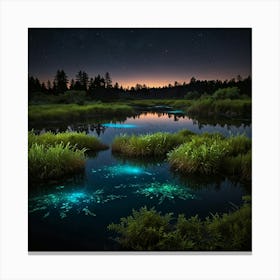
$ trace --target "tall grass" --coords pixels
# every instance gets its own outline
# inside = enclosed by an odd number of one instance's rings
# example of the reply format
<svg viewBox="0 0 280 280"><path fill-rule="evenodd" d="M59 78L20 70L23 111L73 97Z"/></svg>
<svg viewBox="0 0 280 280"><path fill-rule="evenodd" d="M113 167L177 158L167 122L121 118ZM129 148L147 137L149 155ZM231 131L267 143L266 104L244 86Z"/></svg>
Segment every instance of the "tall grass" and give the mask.
<svg viewBox="0 0 280 280"><path fill-rule="evenodd" d="M222 161L226 154L228 150L229 144L225 141L218 135L213 136L215 137L200 136L192 137L191 141L183 144L176 149L172 151L168 154L168 160L173 168L182 172L187 173L217 174L220 169Z"/></svg>
<svg viewBox="0 0 280 280"><path fill-rule="evenodd" d="M218 134L203 134L201 135L193 136L190 141L184 143L177 148L168 153L168 160L172 168L180 172L187 174L191 173L210 174L219 174L223 173L231 175L240 175L247 180L251 178L251 140L244 136L244 135L227 138L225 138Z"/></svg>
<svg viewBox="0 0 280 280"><path fill-rule="evenodd" d="M51 146L47 146L42 144L33 143L30 147L28 153L28 172L30 181L36 181L50 179L55 179L60 178L73 173L80 171L84 167L85 159L85 149L80 150L72 146L68 143L65 145L62 143Z"/></svg>
<svg viewBox="0 0 280 280"><path fill-rule="evenodd" d="M120 136L115 138L112 145L112 152L126 155L132 157L160 157L165 156L168 151L181 144L188 139L194 134L190 131L185 130L175 134L159 132L158 133L141 135L134 135L130 136L126 135Z"/></svg>
<svg viewBox="0 0 280 280"><path fill-rule="evenodd" d="M244 202L243 206L233 212L228 213L211 215L202 220L196 215L187 219L183 214L179 215L175 222L172 213L163 215L153 208L149 210L144 206L138 211L133 210L132 215L121 219L119 224L109 224L108 229L118 234L117 242L121 245L123 249L130 250L193 250L191 251L200 250L206 251L223 250L238 250L247 251L251 250L251 205L247 198L244 197Z"/></svg>
<svg viewBox="0 0 280 280"><path fill-rule="evenodd" d="M236 100L228 99L216 100L213 98L203 98L194 101L186 110L188 114L202 117L219 116L235 117L239 116L242 117L247 116L251 116L251 100L245 99L234 99Z"/></svg>
<svg viewBox="0 0 280 280"><path fill-rule="evenodd" d="M41 144L47 146L53 146L57 144L63 143L65 146L68 142L71 146L75 146L77 149L81 149L85 148L89 150L95 151L107 149L109 147L108 146L100 142L96 137L88 135L85 134L87 133L69 132L59 133L55 134L51 132L48 132L40 135L36 135L32 130L28 134L28 144L30 148L34 143Z"/></svg>
<svg viewBox="0 0 280 280"><path fill-rule="evenodd" d="M106 115L107 116L116 116L131 115L135 112L132 107L128 105L112 103L96 103L94 104L81 105L73 104L59 104L37 105L30 105L28 113L29 121L52 121L72 119L76 119L82 117L89 117Z"/></svg>

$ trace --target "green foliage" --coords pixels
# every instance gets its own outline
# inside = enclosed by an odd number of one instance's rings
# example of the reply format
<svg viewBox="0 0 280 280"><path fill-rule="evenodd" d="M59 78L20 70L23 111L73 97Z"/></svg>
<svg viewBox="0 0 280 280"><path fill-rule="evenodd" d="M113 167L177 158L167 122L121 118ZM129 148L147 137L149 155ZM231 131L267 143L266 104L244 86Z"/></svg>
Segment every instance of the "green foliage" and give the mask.
<svg viewBox="0 0 280 280"><path fill-rule="evenodd" d="M190 100L194 99L198 99L201 95L199 92L195 91L189 91L185 96L185 98Z"/></svg>
<svg viewBox="0 0 280 280"><path fill-rule="evenodd" d="M172 168L186 174L190 173L213 174L223 173L236 176L241 176L245 180L251 180L251 140L243 135L226 138L218 134L203 134L201 135L192 136L190 141L186 142L175 149L168 153L168 160Z"/></svg>
<svg viewBox="0 0 280 280"><path fill-rule="evenodd" d="M61 104L39 105L33 105L29 106L29 121L40 121L61 120L76 119L82 117L89 117L106 115L107 116L114 116L133 115L134 111L131 106L126 105L122 104L108 103L98 103L92 104L83 105L73 104Z"/></svg>
<svg viewBox="0 0 280 280"><path fill-rule="evenodd" d="M142 207L139 211L133 210L131 216L121 218L120 224L110 224L108 227L109 230L116 231L123 236L118 240L124 248L135 250L153 250L160 249L160 244L163 239L165 234L167 231L171 220L172 214L161 215L155 211L153 207L150 211L146 207Z"/></svg>
<svg viewBox="0 0 280 280"><path fill-rule="evenodd" d="M236 100L226 99L216 100L213 98L204 98L193 101L189 107L185 108L188 114L203 117L223 116L232 117L238 117L236 116L242 117L251 116L251 100L245 99L234 99Z"/></svg>
<svg viewBox="0 0 280 280"><path fill-rule="evenodd" d="M236 156L239 154L245 154L251 149L252 143L251 139L247 137L244 135L238 135L236 136L231 136L231 137L227 139L227 141L229 144L229 148L228 155L232 156Z"/></svg>
<svg viewBox="0 0 280 280"><path fill-rule="evenodd" d="M49 179L56 179L64 176L70 174L77 172L84 168L85 158L85 149L79 150L72 146L68 143L65 145L62 143L49 146L41 144L33 143L30 147L28 153L28 165L29 181L35 181Z"/></svg>
<svg viewBox="0 0 280 280"><path fill-rule="evenodd" d="M240 91L238 87L227 87L229 88L224 88L216 90L213 95L213 98L218 99L235 99L239 98L239 95Z"/></svg>
<svg viewBox="0 0 280 280"><path fill-rule="evenodd" d="M78 149L82 149L85 148L88 150L96 151L101 150L107 149L108 147L100 142L97 138L93 136L87 135L85 133L71 132L58 133L56 134L49 132L39 135L35 135L33 131L28 132L28 144L30 148L34 143L41 144L47 146L53 146L61 143L65 145L68 143L72 146L74 146Z"/></svg>
<svg viewBox="0 0 280 280"><path fill-rule="evenodd" d="M160 132L152 134L138 135L140 136L135 135L129 136L125 135L121 136L115 138L112 145L112 152L117 153L124 154L128 156L135 157L139 156L144 157L161 157L165 156L167 152L186 141L194 134L190 131L185 130L178 133L173 134Z"/></svg>
<svg viewBox="0 0 280 280"><path fill-rule="evenodd" d="M133 210L132 215L121 219L119 224L109 224L108 229L116 232L119 236L116 240L126 250L195 250L211 251L218 250L222 251L241 250L246 251L251 250L251 206L248 197L245 197L243 206L231 213L225 213L221 215L217 214L209 216L203 221L196 215L187 219L183 214L179 215L175 222L172 221L172 213L162 215L153 208L149 210L145 206L138 211Z"/></svg>
<svg viewBox="0 0 280 280"><path fill-rule="evenodd" d="M244 154L239 154L235 156L228 157L224 160L223 169L227 174L231 174L235 176L239 176L241 180L246 181L250 181L252 176L252 154L251 150Z"/></svg>
<svg viewBox="0 0 280 280"><path fill-rule="evenodd" d="M192 137L192 139L188 142L183 144L176 149L172 151L168 154L168 160L172 167L182 172L191 173L213 174L217 173L220 169L222 161L226 154L229 146L228 142L223 140L221 136L216 134L211 137L209 135Z"/></svg>

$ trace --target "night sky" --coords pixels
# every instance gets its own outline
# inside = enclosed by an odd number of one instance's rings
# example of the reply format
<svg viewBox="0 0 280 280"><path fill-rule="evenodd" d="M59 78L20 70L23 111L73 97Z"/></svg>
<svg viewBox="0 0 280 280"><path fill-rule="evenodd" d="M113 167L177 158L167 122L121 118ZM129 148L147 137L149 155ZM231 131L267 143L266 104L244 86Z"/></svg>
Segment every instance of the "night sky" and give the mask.
<svg viewBox="0 0 280 280"><path fill-rule="evenodd" d="M60 29L56 28L38 29L31 28L28 35L29 67L29 74L39 78L41 82L52 81L57 70L62 68L66 73L69 79L74 78L79 70L86 71L90 77L109 72L113 81L125 86L135 86L136 83L145 84L149 86L161 86L171 84L175 81L188 83L192 75L198 79L230 79L236 77L239 73L243 78L251 74L251 29L217 29L213 28L195 29L162 29L155 28L139 29L124 28Z"/></svg>

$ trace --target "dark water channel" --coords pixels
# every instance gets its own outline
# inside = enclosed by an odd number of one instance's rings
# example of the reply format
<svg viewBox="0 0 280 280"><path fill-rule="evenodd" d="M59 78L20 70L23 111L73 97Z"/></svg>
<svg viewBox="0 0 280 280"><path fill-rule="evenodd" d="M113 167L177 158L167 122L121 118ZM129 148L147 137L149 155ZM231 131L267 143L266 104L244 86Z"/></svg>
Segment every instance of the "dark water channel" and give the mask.
<svg viewBox="0 0 280 280"><path fill-rule="evenodd" d="M138 209L143 206L153 207L163 213L173 212L176 217L180 213L184 213L187 217L197 214L203 218L211 213L226 212L241 204L243 195L247 193L248 187L239 182L234 182L225 177L199 176L193 176L183 177L171 171L167 162L146 162L134 161L118 158L112 155L110 149L91 156L87 159L84 173L61 182L52 182L47 185L36 186L29 191L29 251L88 251L119 250L118 245L109 237L113 234L107 230L107 225L113 222L118 222L121 217L130 215L132 209ZM36 127L37 131L53 130L58 131L65 130L84 131L88 134L98 136L102 142L110 144L115 136L122 134L136 134L151 133L159 131L174 132L183 129L188 129L198 133L207 132L219 132L227 136L239 134L245 134L251 138L251 125L241 121L236 124L202 124L185 116L180 111L166 112L143 112L122 122L108 122L99 125L89 122L71 124L71 123L52 125L48 127Z"/></svg>

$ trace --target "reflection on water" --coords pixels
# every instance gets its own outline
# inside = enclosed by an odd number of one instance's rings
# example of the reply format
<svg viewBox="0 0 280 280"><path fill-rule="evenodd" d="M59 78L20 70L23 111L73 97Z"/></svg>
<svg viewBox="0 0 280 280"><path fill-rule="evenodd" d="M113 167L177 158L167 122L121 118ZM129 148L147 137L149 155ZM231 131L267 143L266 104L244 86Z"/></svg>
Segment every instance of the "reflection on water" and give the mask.
<svg viewBox="0 0 280 280"><path fill-rule="evenodd" d="M212 213L229 211L233 205L241 205L243 196L248 191L241 182L234 182L221 176L217 177L207 176L183 176L172 171L166 161L153 159L144 161L140 159L127 159L112 155L111 150L107 150L97 153L96 157L88 156L84 173L76 179L38 186L33 186L29 193L29 250L91 250L113 250L115 245L108 237L107 225L113 222L118 222L121 217L130 215L132 209L138 209L143 206L152 207L163 213L173 212L175 216L183 212L187 217L198 214L202 218ZM182 129L188 129L197 133L208 132L219 132L225 135L246 133L251 138L251 125L243 121L232 123L224 122L216 122L214 118L207 123L189 118L179 111L172 110L172 108L162 108L161 112L143 112L122 121L107 121L99 122L89 121L81 123L56 125L48 127L38 127L38 132L52 129L56 132L68 130L73 131L84 131L88 134L98 136L105 144L111 144L114 138L121 134L141 134L157 132L176 132Z"/></svg>
<svg viewBox="0 0 280 280"><path fill-rule="evenodd" d="M156 132L160 131L169 132L175 132L181 129L188 129L196 133L211 132L218 132L227 136L231 134L244 134L251 138L251 125L249 120L215 119L217 118L199 119L194 119L182 114L180 110L168 110L170 111L156 112L142 112L131 117L127 117L126 119L115 120L108 122L102 122L98 123L94 120L90 120L82 122L70 123L44 124L31 124L35 131L42 133L48 131L58 132L65 131L70 131L85 132L89 134L95 135L104 139L112 139L111 135L115 133L114 129L117 128L119 133L135 134Z"/></svg>

